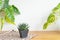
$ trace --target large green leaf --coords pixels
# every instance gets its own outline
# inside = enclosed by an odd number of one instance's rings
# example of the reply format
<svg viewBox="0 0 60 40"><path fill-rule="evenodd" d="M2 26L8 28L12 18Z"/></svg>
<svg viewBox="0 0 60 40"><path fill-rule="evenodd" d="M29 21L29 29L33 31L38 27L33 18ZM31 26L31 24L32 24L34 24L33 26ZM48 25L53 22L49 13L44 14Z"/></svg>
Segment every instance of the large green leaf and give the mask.
<svg viewBox="0 0 60 40"><path fill-rule="evenodd" d="M5 17L3 18L0 17L0 32L2 29L5 21Z"/></svg>
<svg viewBox="0 0 60 40"><path fill-rule="evenodd" d="M15 19L13 14L12 9L8 8L5 8L6 17L8 17L10 21L10 22L14 22Z"/></svg>
<svg viewBox="0 0 60 40"><path fill-rule="evenodd" d="M47 22L43 25L43 29L46 29L48 26L48 22Z"/></svg>
<svg viewBox="0 0 60 40"><path fill-rule="evenodd" d="M14 12L12 6L9 6L8 10L9 10L12 22L13 21L14 23L15 19L14 16Z"/></svg>
<svg viewBox="0 0 60 40"><path fill-rule="evenodd" d="M60 2L57 6L57 8L60 8Z"/></svg>
<svg viewBox="0 0 60 40"><path fill-rule="evenodd" d="M60 3L51 11L53 12L57 12L60 8Z"/></svg>
<svg viewBox="0 0 60 40"><path fill-rule="evenodd" d="M7 8L9 5L9 0L4 0L4 8Z"/></svg>
<svg viewBox="0 0 60 40"><path fill-rule="evenodd" d="M48 23L53 23L55 20L55 15L54 14L50 14L47 20Z"/></svg>
<svg viewBox="0 0 60 40"><path fill-rule="evenodd" d="M11 22L11 18L10 20L6 15L5 19L7 23L8 22L10 24L15 24L12 20Z"/></svg>
<svg viewBox="0 0 60 40"><path fill-rule="evenodd" d="M0 0L0 11L3 7L3 2L4 1Z"/></svg>
<svg viewBox="0 0 60 40"><path fill-rule="evenodd" d="M55 16L52 12L52 14L50 14L48 18L46 23L44 23L43 28L44 29L46 29L47 28L49 24L53 23L55 20Z"/></svg>
<svg viewBox="0 0 60 40"><path fill-rule="evenodd" d="M14 10L12 6L9 6L8 9L13 16L14 14Z"/></svg>
<svg viewBox="0 0 60 40"><path fill-rule="evenodd" d="M55 13L56 11L57 13L58 8L56 7L51 11Z"/></svg>
<svg viewBox="0 0 60 40"><path fill-rule="evenodd" d="M5 19L4 21L5 18L1 18L1 25L0 30L2 30L4 23Z"/></svg>
<svg viewBox="0 0 60 40"><path fill-rule="evenodd" d="M18 9L18 8L13 5L12 5L14 13L16 14L20 14L19 10Z"/></svg>
<svg viewBox="0 0 60 40"><path fill-rule="evenodd" d="M3 18L5 17L5 13L3 9L1 9L0 12L0 17Z"/></svg>
<svg viewBox="0 0 60 40"><path fill-rule="evenodd" d="M6 22L10 23L15 24L14 21L15 21L14 14L20 14L19 9L18 11L18 7L17 9L14 5L10 6L9 4L9 0L0 0L0 17L3 19L0 19L1 25L0 25L2 30L4 22L4 18ZM1 12L1 10L2 10L2 11ZM3 16L2 17L2 15L3 15Z"/></svg>

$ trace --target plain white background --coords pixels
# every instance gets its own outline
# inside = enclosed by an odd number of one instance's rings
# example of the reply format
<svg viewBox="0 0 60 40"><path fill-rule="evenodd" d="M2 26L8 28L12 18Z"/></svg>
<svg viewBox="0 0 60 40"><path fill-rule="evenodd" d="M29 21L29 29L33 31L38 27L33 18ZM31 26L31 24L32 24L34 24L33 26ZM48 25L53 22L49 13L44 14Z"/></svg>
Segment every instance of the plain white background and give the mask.
<svg viewBox="0 0 60 40"><path fill-rule="evenodd" d="M9 4L12 5L12 4L16 6L19 10L21 14L16 16L15 17L15 21L16 25L12 25L5 23L3 28L4 32L6 30L13 30L11 29L17 30L18 24L21 23L25 23L29 24L30 27L29 28L30 31L39 31L43 30L43 24L46 22L47 18L51 12L54 7L59 3L60 3L60 0L10 0ZM48 26L49 27L45 30L50 31L53 30L51 31L55 30L59 30L60 28L60 18L58 18L57 21L56 21L52 24Z"/></svg>

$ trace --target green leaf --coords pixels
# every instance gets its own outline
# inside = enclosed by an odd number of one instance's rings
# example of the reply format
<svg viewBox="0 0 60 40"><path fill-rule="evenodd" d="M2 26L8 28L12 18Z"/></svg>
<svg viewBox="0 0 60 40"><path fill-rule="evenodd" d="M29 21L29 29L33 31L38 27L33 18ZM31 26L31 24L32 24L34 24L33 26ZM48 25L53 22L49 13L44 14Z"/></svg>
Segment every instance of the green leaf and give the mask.
<svg viewBox="0 0 60 40"><path fill-rule="evenodd" d="M57 12L58 8L56 7L51 11L53 12Z"/></svg>
<svg viewBox="0 0 60 40"><path fill-rule="evenodd" d="M60 7L60 2L57 6L58 10Z"/></svg>
<svg viewBox="0 0 60 40"><path fill-rule="evenodd" d="M0 0L0 7L2 4L2 0Z"/></svg>
<svg viewBox="0 0 60 40"><path fill-rule="evenodd" d="M18 29L23 30L27 30L29 26L28 25L28 24L23 23L19 25Z"/></svg>
<svg viewBox="0 0 60 40"><path fill-rule="evenodd" d="M60 2L52 11L52 12L49 16L46 23L43 25L43 29L46 29L48 25L52 23L56 20L56 16L55 15L57 12L60 13Z"/></svg>
<svg viewBox="0 0 60 40"><path fill-rule="evenodd" d="M20 14L19 10L18 9L18 8L13 5L12 6L15 14Z"/></svg>
<svg viewBox="0 0 60 40"><path fill-rule="evenodd" d="M15 24L14 21L15 21L14 14L20 14L19 10L13 5L11 7L9 4L9 0L0 0L0 17L3 19L0 19L1 25L0 25L2 30L4 22L4 18L6 22L10 23ZM1 12L1 10L2 10L2 11Z"/></svg>
<svg viewBox="0 0 60 40"><path fill-rule="evenodd" d="M4 0L4 8L7 8L9 5L9 0Z"/></svg>
<svg viewBox="0 0 60 40"><path fill-rule="evenodd" d="M54 14L50 14L47 20L48 23L53 23L55 20L55 15Z"/></svg>
<svg viewBox="0 0 60 40"><path fill-rule="evenodd" d="M52 12L52 14L50 14L48 18L46 23L43 25L43 29L46 29L47 28L49 24L53 23L55 20L55 16Z"/></svg>
<svg viewBox="0 0 60 40"><path fill-rule="evenodd" d="M14 22L15 19L12 11L10 8L5 8L5 12L7 17L9 18L11 22Z"/></svg>
<svg viewBox="0 0 60 40"><path fill-rule="evenodd" d="M0 17L3 18L5 17L5 13L3 9L1 9L0 12Z"/></svg>
<svg viewBox="0 0 60 40"><path fill-rule="evenodd" d="M3 3L2 0L0 0L0 11L3 7Z"/></svg>
<svg viewBox="0 0 60 40"><path fill-rule="evenodd" d="M4 23L4 18L1 18L1 30L2 30Z"/></svg>
<svg viewBox="0 0 60 40"><path fill-rule="evenodd" d="M51 11L54 12L55 12L59 10L60 8L60 3Z"/></svg>
<svg viewBox="0 0 60 40"><path fill-rule="evenodd" d="M14 21L10 21L12 20L10 19L6 16L5 18L6 22L8 22L10 24L14 24L15 25Z"/></svg>
<svg viewBox="0 0 60 40"><path fill-rule="evenodd" d="M12 6L9 6L8 9L13 16L14 14L14 10Z"/></svg>
<svg viewBox="0 0 60 40"><path fill-rule="evenodd" d="M48 27L48 23L47 22L43 25L43 29L46 29Z"/></svg>

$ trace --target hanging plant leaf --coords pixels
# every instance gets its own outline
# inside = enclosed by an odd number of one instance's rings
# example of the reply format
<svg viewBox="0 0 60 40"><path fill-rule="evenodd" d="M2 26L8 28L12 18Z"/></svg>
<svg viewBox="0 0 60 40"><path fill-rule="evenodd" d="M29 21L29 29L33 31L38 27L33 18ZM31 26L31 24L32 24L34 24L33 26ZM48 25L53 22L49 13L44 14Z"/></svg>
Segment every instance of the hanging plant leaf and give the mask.
<svg viewBox="0 0 60 40"><path fill-rule="evenodd" d="M9 6L8 8L12 15L13 14L14 16L14 10L12 6Z"/></svg>
<svg viewBox="0 0 60 40"><path fill-rule="evenodd" d="M19 10L18 9L18 8L13 5L12 5L14 13L16 14L20 14Z"/></svg>
<svg viewBox="0 0 60 40"><path fill-rule="evenodd" d="M52 11L52 12L49 16L47 20L47 21L48 22L46 23L43 25L43 29L46 29L47 28L47 24L48 23L48 25L49 25L55 21L56 20L56 16L55 16L58 12L60 15L60 2Z"/></svg>
<svg viewBox="0 0 60 40"><path fill-rule="evenodd" d="M57 12L58 10L58 8L56 7L51 11L53 12Z"/></svg>
<svg viewBox="0 0 60 40"><path fill-rule="evenodd" d="M19 10L13 5L11 7L9 4L9 0L0 0L0 27L2 30L4 22L5 21L11 24L16 24L14 23L15 21L14 14L20 14ZM2 19L1 20L1 18L2 18Z"/></svg>
<svg viewBox="0 0 60 40"><path fill-rule="evenodd" d="M48 18L46 23L43 25L43 29L46 29L47 28L49 24L53 23L55 20L55 15L54 14L50 14Z"/></svg>
<svg viewBox="0 0 60 40"><path fill-rule="evenodd" d="M4 1L0 0L0 11L3 7L3 2Z"/></svg>
<svg viewBox="0 0 60 40"><path fill-rule="evenodd" d="M60 7L60 2L57 6L58 10Z"/></svg>
<svg viewBox="0 0 60 40"><path fill-rule="evenodd" d="M53 12L57 12L60 8L60 3L51 11Z"/></svg>
<svg viewBox="0 0 60 40"><path fill-rule="evenodd" d="M1 29L1 16L0 18L0 31Z"/></svg>
<svg viewBox="0 0 60 40"><path fill-rule="evenodd" d="M11 9L7 8L5 9L6 17L7 18L5 18L8 23L12 22L10 23L13 23L15 19L13 13ZM9 21L9 22L8 22L8 21Z"/></svg>
<svg viewBox="0 0 60 40"><path fill-rule="evenodd" d="M0 17L3 18L5 17L5 14L3 9L1 10L0 11Z"/></svg>
<svg viewBox="0 0 60 40"><path fill-rule="evenodd" d="M47 20L48 23L53 23L55 20L55 15L54 14L50 14Z"/></svg>
<svg viewBox="0 0 60 40"><path fill-rule="evenodd" d="M0 0L0 10L2 7L2 0Z"/></svg>
<svg viewBox="0 0 60 40"><path fill-rule="evenodd" d="M1 30L2 30L4 23L5 20L3 19L5 18L1 18Z"/></svg>
<svg viewBox="0 0 60 40"><path fill-rule="evenodd" d="M48 23L47 22L43 25L43 29L46 29L48 27Z"/></svg>
<svg viewBox="0 0 60 40"><path fill-rule="evenodd" d="M6 22L10 23L11 24L15 24L12 20L11 22L11 18L10 20L7 16L5 18Z"/></svg>
<svg viewBox="0 0 60 40"><path fill-rule="evenodd" d="M9 5L9 0L4 0L4 8L7 8Z"/></svg>

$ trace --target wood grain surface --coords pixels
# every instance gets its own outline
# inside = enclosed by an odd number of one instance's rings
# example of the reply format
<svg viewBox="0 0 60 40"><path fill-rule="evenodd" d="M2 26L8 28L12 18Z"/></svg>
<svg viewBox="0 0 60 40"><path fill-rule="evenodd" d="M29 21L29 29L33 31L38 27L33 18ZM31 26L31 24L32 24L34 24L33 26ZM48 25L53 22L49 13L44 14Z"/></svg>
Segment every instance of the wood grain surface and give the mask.
<svg viewBox="0 0 60 40"><path fill-rule="evenodd" d="M60 31L30 31L29 33L34 34L36 35L29 40L60 40ZM0 36L3 32L3 34L7 32L4 31L2 32L0 32Z"/></svg>
<svg viewBox="0 0 60 40"><path fill-rule="evenodd" d="M36 34L36 36L30 40L60 40L60 32L58 31L37 31L33 32L30 32Z"/></svg>

